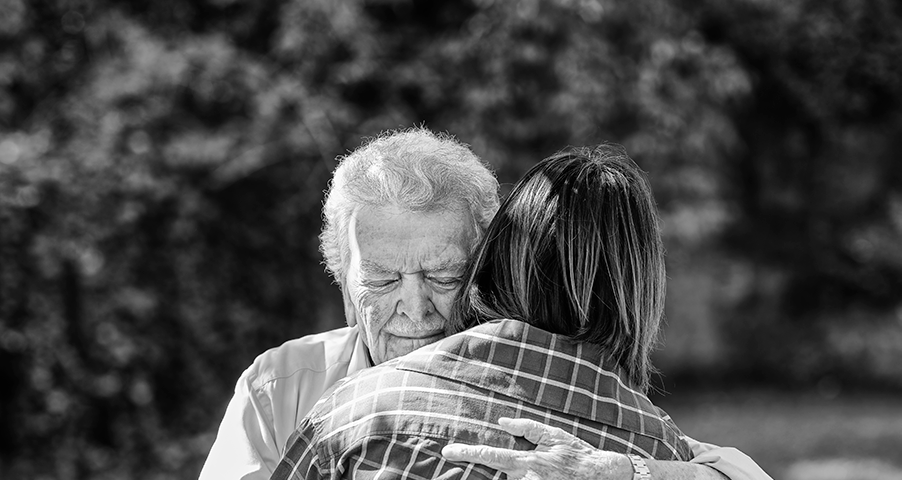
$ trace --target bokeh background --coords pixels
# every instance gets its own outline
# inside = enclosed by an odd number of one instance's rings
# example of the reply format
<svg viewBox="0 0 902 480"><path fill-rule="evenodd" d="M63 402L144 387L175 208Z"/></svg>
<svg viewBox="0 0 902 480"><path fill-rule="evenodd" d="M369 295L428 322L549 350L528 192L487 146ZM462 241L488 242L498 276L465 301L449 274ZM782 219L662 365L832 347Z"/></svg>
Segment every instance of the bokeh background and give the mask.
<svg viewBox="0 0 902 480"><path fill-rule="evenodd" d="M323 191L338 157L384 129L422 125L456 135L495 168L506 190L532 164L565 145L621 142L650 176L664 220L670 277L665 345L657 356L659 401L687 433L703 441L738 446L778 479L902 479L902 71L902 4L894 0L451 0L0 0L0 479L196 479L239 373L261 352L294 337L342 325L340 295L321 265L317 242Z"/></svg>

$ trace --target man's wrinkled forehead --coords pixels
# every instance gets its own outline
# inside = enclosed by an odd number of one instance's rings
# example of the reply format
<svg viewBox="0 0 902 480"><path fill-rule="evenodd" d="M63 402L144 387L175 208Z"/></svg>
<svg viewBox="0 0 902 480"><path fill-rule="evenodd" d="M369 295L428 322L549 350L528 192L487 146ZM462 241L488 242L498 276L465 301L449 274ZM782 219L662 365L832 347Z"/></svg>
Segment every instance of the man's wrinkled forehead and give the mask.
<svg viewBox="0 0 902 480"><path fill-rule="evenodd" d="M378 206L356 206L351 214L347 231L349 248L351 257L357 257L362 270L376 272L391 270L392 266L367 259L360 258L360 251L359 236L361 232L361 219L376 210L383 208ZM469 255L475 245L478 235L478 225L466 207L462 207L456 212L463 213L462 217L466 219L458 222L457 235L457 241L465 250L464 255ZM445 256L439 255L427 262L429 270L453 270L459 268L461 264L465 264L467 259L451 258L442 258ZM397 209L396 214L400 217L407 215L412 215L416 213ZM371 224L368 228L375 228ZM384 207L388 210L392 207ZM369 212L365 211L369 207Z"/></svg>
<svg viewBox="0 0 902 480"><path fill-rule="evenodd" d="M364 210L375 211L387 211L394 210L396 215L401 217L418 213L461 212L466 220L459 222L459 233L472 240L478 236L477 233L479 229L478 223L466 204L462 202L456 202L450 205L441 204L428 208L420 210L409 210L405 208L391 205L358 205L354 207L349 218L348 231L349 236L353 233L356 235L358 231L358 225L360 217L367 214Z"/></svg>

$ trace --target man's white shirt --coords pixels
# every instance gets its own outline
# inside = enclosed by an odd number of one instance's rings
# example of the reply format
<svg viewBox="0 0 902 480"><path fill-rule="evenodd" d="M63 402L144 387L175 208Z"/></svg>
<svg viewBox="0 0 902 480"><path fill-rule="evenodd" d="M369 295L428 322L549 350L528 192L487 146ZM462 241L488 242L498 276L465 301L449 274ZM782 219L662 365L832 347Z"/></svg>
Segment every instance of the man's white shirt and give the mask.
<svg viewBox="0 0 902 480"><path fill-rule="evenodd" d="M268 479L282 457L282 450L288 438L326 390L349 374L368 367L368 357L356 327L346 327L289 341L258 356L250 367L243 372L236 385L234 395L229 403L214 443L200 475L201 480Z"/></svg>

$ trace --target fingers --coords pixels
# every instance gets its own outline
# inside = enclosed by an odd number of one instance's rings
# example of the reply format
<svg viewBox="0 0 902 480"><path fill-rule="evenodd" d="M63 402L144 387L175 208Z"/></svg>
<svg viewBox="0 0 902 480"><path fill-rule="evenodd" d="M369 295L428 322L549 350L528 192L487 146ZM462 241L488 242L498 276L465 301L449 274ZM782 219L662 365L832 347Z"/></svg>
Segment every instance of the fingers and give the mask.
<svg viewBox="0 0 902 480"><path fill-rule="evenodd" d="M525 437L530 442L537 445L550 445L571 440L573 436L567 433L562 429L545 425L533 420L525 419L516 419L501 417L498 422L502 429L513 435Z"/></svg>
<svg viewBox="0 0 902 480"><path fill-rule="evenodd" d="M442 448L442 454L445 459L449 461L454 461L476 463L508 473L515 469L515 464L523 453L517 451L487 446L478 446L459 444L449 444Z"/></svg>

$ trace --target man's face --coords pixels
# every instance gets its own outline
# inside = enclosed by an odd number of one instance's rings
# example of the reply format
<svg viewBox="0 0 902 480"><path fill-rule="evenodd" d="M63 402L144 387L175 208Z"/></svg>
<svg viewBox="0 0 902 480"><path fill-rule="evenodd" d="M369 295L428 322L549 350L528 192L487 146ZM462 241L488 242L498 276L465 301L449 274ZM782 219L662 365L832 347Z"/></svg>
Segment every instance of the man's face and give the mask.
<svg viewBox="0 0 902 480"><path fill-rule="evenodd" d="M368 207L359 208L351 218L349 231L350 261L343 288L346 314L350 325L358 324L373 361L378 364L400 356L445 337L444 329L451 314L453 300L461 285L468 253L475 234L473 222L467 210L462 208L433 212L412 212L390 207Z"/></svg>

